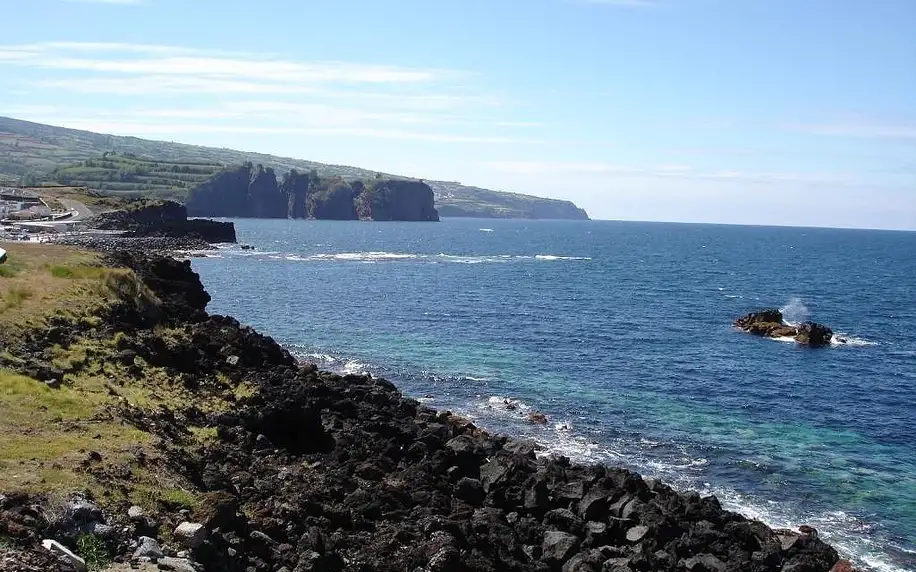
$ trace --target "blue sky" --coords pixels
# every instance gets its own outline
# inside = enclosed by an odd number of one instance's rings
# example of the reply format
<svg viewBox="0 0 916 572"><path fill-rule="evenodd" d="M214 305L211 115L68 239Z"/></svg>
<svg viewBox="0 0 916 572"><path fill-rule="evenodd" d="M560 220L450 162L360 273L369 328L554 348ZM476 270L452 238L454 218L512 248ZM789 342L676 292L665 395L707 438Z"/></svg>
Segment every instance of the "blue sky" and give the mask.
<svg viewBox="0 0 916 572"><path fill-rule="evenodd" d="M254 3L229 0L0 0L5 25L0 44L0 115L98 131L263 152L573 200L598 218L916 229L916 1L907 0L263 0Z"/></svg>

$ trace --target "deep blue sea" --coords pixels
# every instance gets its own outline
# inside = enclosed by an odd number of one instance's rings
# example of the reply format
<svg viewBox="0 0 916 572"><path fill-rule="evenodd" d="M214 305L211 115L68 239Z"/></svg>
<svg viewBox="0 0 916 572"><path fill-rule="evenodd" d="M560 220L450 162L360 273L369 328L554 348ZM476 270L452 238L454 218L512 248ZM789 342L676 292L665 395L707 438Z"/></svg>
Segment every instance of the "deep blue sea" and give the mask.
<svg viewBox="0 0 916 572"><path fill-rule="evenodd" d="M716 494L725 506L775 526L813 525L847 556L872 570L916 570L916 233L875 231L618 222L503 221L447 219L439 224L264 220L235 220L240 241L256 250L228 247L193 263L213 297L210 312L230 314L272 336L303 359L337 371L367 372L393 380L404 392L437 407L461 413L490 430L537 438L546 448L585 462L597 461L628 467L681 488ZM736 317L764 307L784 307L789 320L815 319L832 327L850 342L816 351L744 334L730 326ZM550 423L536 426L527 419L534 410L547 414Z"/></svg>

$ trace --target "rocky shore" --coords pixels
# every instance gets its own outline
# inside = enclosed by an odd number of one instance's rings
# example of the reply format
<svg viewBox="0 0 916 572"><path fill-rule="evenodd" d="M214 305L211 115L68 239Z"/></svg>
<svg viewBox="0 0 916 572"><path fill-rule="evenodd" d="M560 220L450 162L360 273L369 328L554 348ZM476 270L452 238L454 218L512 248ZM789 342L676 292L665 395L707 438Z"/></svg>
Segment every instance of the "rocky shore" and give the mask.
<svg viewBox="0 0 916 572"><path fill-rule="evenodd" d="M165 255L192 251L211 250L214 243L233 243L237 242L234 224L206 219L189 219L186 206L170 201L153 201L129 206L123 209L101 214L90 221L92 229L117 232L113 234L66 235L54 239L54 242L104 252L112 252L124 250Z"/></svg>
<svg viewBox="0 0 916 572"><path fill-rule="evenodd" d="M38 329L8 345L7 352L41 359L52 343L64 348L110 337L113 343L94 346L93 359L104 361L114 399L98 413L149 436L155 454L139 452L124 460L87 450L81 471L87 482L103 483L102 494L0 491L0 571L106 569L253 572L361 571L718 572L821 572L849 570L814 529L776 530L723 509L715 498L679 492L664 484L618 468L576 465L566 458L539 455L537 444L490 434L456 415L432 410L401 394L390 382L368 376L338 376L298 362L275 341L230 318L206 313L209 297L188 263L121 251L108 257L107 266L130 269L148 291L113 304L92 323L56 323L53 331ZM140 471L153 469L180 485L184 495L158 495L143 506L132 492ZM153 407L124 389L155 383L158 393L175 392L177 400L163 394ZM80 383L79 368L93 367L90 360L68 372L63 385ZM16 360L7 360L6 367L16 370Z"/></svg>

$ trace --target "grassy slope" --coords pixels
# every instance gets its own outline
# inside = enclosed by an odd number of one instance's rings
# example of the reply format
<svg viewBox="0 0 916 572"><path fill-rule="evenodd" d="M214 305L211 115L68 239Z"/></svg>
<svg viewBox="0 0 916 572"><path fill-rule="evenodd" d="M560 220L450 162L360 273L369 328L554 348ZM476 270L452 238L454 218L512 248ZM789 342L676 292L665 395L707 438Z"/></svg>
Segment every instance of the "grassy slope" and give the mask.
<svg viewBox="0 0 916 572"><path fill-rule="evenodd" d="M20 490L50 494L84 490L106 503L130 502L154 509L158 502L193 507L194 500L185 483L162 464L158 438L123 421L122 413L135 407L148 411L163 407L178 408L193 402L205 410L224 410L230 406L218 397L194 395L160 368L154 367L137 358L133 364L143 375L128 375L128 368L117 359L120 334L101 327L100 313L115 303L155 305L159 302L129 269L102 267L97 255L66 247L15 243L0 243L8 252L10 261L0 266L0 365L0 402L0 491ZM44 347L42 358L66 373L62 387L52 390L43 383L9 370L35 354L29 354L29 340L36 332L47 331L51 321L62 320L85 332L74 343ZM157 335L178 347L187 342L184 330L159 330ZM189 443L199 442L212 436L202 427L189 436Z"/></svg>
<svg viewBox="0 0 916 572"><path fill-rule="evenodd" d="M103 156L56 169L51 175L57 183L100 190L116 196L155 195L160 198L183 199L188 191L209 179L223 169L222 165L215 163L202 163L148 160L144 158L113 153Z"/></svg>
<svg viewBox="0 0 916 572"><path fill-rule="evenodd" d="M159 163L232 165L246 162L259 163L283 173L291 169L302 171L316 170L323 176L340 176L346 179L370 179L376 177L376 172L351 166L332 165L265 154L101 134L21 121L0 116L0 182L16 183L24 176L35 176L44 181L51 180L50 174L56 169L85 161L97 159L106 152L129 154ZM522 216L536 208L546 209L561 208L566 202L464 186L453 182L427 181L436 193L437 206L453 205L465 211L477 212L484 216ZM92 178L85 173L75 180L89 183ZM112 190L139 190L132 188L115 186ZM397 176L383 173L387 178ZM100 188L88 183L89 188Z"/></svg>

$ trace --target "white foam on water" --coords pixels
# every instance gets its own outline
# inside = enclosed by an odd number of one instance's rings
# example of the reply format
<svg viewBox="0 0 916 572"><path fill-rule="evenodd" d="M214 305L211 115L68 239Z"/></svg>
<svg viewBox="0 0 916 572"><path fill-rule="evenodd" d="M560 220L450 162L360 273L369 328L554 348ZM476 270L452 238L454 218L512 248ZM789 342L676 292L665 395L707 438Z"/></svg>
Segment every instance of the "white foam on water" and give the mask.
<svg viewBox="0 0 916 572"><path fill-rule="evenodd" d="M783 504L774 501L756 502L729 488L710 487L706 482L706 487L700 493L706 495L715 495L720 501L723 507L753 519L761 521L773 528L782 528L794 530L803 525L813 526L824 540L833 545L840 552L841 556L849 559L859 566L867 566L869 570L880 572L913 572L913 568L905 568L888 561L888 557L874 541L866 536L871 531L872 526L842 511L834 511L821 514L803 515L792 515Z"/></svg>
<svg viewBox="0 0 916 572"><path fill-rule="evenodd" d="M493 232L493 229L487 228L480 228L479 230L483 232Z"/></svg>
<svg viewBox="0 0 916 572"><path fill-rule="evenodd" d="M342 374L347 375L362 375L368 373L369 366L367 364L360 362L356 360L348 360L343 366L340 370Z"/></svg>
<svg viewBox="0 0 916 572"><path fill-rule="evenodd" d="M795 343L796 341L795 337L789 336L782 336L778 337L770 337L766 339L768 339L779 342L790 343Z"/></svg>
<svg viewBox="0 0 916 572"><path fill-rule="evenodd" d="M718 487L702 482L709 459L690 455L686 447L643 439L639 442L648 450L673 445L680 452L668 460L634 454L624 442L617 451L613 444L600 443L576 431L571 422L548 415L552 425L546 426L532 425L521 412L523 408L530 411L532 406L501 396L489 396L467 417L478 418L486 426L486 417L497 417L517 422L517 436L535 439L542 448L536 452L540 456L563 455L578 463L604 463L609 465L630 467L648 477L656 477L679 491L696 490L705 495L715 495L726 509L763 522L773 528L797 529L800 525L809 525L817 529L823 538L837 548L842 557L850 559L858 566L878 572L911 572L915 570L890 561L890 557L870 535L874 527L868 523L841 511L810 514L796 513L790 504L764 499L756 499L726 487ZM517 404L517 409L509 411L504 408L506 401Z"/></svg>
<svg viewBox="0 0 916 572"><path fill-rule="evenodd" d="M879 345L876 342L842 333L834 333L830 343L834 347L866 347Z"/></svg>
<svg viewBox="0 0 916 572"><path fill-rule="evenodd" d="M306 358L312 359L322 363L328 363L328 364L336 362L338 360L335 357L327 354L319 353L308 353L306 354L301 354L301 357Z"/></svg>
<svg viewBox="0 0 916 572"><path fill-rule="evenodd" d="M527 260L552 261L589 261L589 257L564 256L541 254L532 256L526 255L497 254L489 255L457 255L444 253L430 254L377 251L330 253L300 254L295 253L261 252L250 250L222 250L235 256L257 256L273 258L281 258L288 261L297 262L362 262L367 263L384 262L417 261L428 263L445 262L464 264L499 263Z"/></svg>
<svg viewBox="0 0 916 572"><path fill-rule="evenodd" d="M500 396L491 396L480 406L489 413L506 415L512 417L526 418L531 411L530 407L522 401L510 397Z"/></svg>
<svg viewBox="0 0 916 572"><path fill-rule="evenodd" d="M546 254L539 254L535 256L535 259L541 260L552 261L562 260L571 261L586 261L593 260L589 257L563 256L554 255Z"/></svg>

